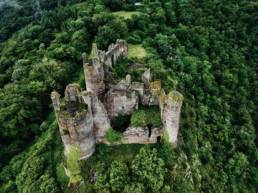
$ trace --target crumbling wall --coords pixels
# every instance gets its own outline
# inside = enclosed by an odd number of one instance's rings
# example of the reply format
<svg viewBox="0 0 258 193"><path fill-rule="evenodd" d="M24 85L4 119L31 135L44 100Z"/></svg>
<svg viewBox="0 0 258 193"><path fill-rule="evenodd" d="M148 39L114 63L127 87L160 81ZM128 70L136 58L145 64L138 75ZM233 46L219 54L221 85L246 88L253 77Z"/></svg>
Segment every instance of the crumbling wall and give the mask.
<svg viewBox="0 0 258 193"><path fill-rule="evenodd" d="M160 103L161 117L163 124L165 135L168 139L167 139L172 145L177 146L177 142L179 127L181 109L183 98L183 97L180 93L176 91L171 91L167 96L163 90L160 95Z"/></svg>
<svg viewBox="0 0 258 193"><path fill-rule="evenodd" d="M120 56L128 57L128 46L126 41L124 40L118 39L115 44L113 44L109 45L108 49L106 52L98 49L95 43L93 49L93 58L97 59L99 62L108 66L112 67L112 65L114 65L119 57Z"/></svg>
<svg viewBox="0 0 258 193"><path fill-rule="evenodd" d="M160 81L153 81L152 83L152 75L150 69L147 69L142 75L142 79L144 87L143 94L141 98L141 101L142 105L147 106L155 106L159 104L159 94L161 87Z"/></svg>
<svg viewBox="0 0 258 193"><path fill-rule="evenodd" d="M117 116L121 114L131 114L134 110L138 109L138 101L139 101L137 93L134 91L130 91L128 92L124 90L110 90L105 96L105 106L107 110L109 117L112 118Z"/></svg>
<svg viewBox="0 0 258 193"><path fill-rule="evenodd" d="M117 62L118 57L122 55L127 58L128 52L128 46L126 41L124 40L118 40L117 39L116 44L111 44L109 47L107 52L98 49L96 45L97 44L93 44L92 51L92 65L88 64L86 53L83 53L82 57L83 59L83 63L84 71L86 86L86 90L92 92L96 95L100 97L104 92L105 90L105 65L110 67Z"/></svg>
<svg viewBox="0 0 258 193"><path fill-rule="evenodd" d="M124 80L122 80L109 91L106 94L104 98L104 103L108 113L109 117L112 118L117 116L120 114L131 114L134 110L138 109L139 102L139 98L138 93L134 90L131 89L131 78L128 74Z"/></svg>
<svg viewBox="0 0 258 193"><path fill-rule="evenodd" d="M124 133L123 134L123 143L126 144L145 144L156 143L160 142L161 137L163 133L163 130L159 128L152 128L150 129L146 127L128 127Z"/></svg>
<svg viewBox="0 0 258 193"><path fill-rule="evenodd" d="M102 75L100 72L101 71L97 69L93 66L91 66L87 63L83 65L84 69L84 74L85 78L86 86L87 91L89 91L93 93L98 96L100 96L104 93L105 89L104 78L104 71Z"/></svg>
<svg viewBox="0 0 258 193"><path fill-rule="evenodd" d="M105 54L105 59L104 61L105 65L110 66L114 65L119 57L119 56L124 55L122 56L127 57L128 55L128 46L126 41L124 40L118 40L117 39L116 44L113 44L109 45L108 50Z"/></svg>
<svg viewBox="0 0 258 193"><path fill-rule="evenodd" d="M101 142L105 136L106 134L106 133L111 126L110 125L110 121L106 110L103 104L98 98L97 96L90 92L86 91L85 90L82 94L83 100L88 104L91 106L92 113L93 117L94 131L95 137L97 142Z"/></svg>

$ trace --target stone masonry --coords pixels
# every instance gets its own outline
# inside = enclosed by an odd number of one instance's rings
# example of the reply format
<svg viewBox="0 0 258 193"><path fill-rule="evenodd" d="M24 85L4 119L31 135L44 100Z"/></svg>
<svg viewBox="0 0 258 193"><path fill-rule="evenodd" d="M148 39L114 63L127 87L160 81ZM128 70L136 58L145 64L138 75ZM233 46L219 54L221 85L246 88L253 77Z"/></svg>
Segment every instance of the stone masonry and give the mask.
<svg viewBox="0 0 258 193"><path fill-rule="evenodd" d="M62 140L65 148L65 153L67 153L70 147L74 145L80 148L81 158L87 158L95 152L95 143L108 143L105 138L106 134L111 127L111 120L120 115L130 115L141 106L159 106L162 123L159 128L144 127L135 127L129 126L122 135L124 139L119 143L139 143L144 144L160 142L161 138L163 137L176 147L178 134L181 109L183 97L178 91L172 91L166 95L159 80L153 81L150 69L147 69L142 75L142 82L132 82L130 74L118 82L112 79L112 73L108 72L117 61L118 57L127 57L128 53L128 48L126 40L117 40L116 43L109 46L108 51L99 50L95 44L93 44L92 53L92 65L88 62L86 53L82 54L86 86L86 91L81 91L78 84L70 84L66 87L65 94L65 100L60 103L60 94L55 91L51 92L51 98L56 115Z"/></svg>

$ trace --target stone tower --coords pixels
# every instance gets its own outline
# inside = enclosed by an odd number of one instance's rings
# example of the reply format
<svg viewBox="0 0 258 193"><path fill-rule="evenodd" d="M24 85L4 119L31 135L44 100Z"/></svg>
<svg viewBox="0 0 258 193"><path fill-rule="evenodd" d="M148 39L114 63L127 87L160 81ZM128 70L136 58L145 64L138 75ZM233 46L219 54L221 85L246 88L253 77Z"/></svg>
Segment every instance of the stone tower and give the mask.
<svg viewBox="0 0 258 193"><path fill-rule="evenodd" d="M84 74L85 78L86 86L87 91L89 91L93 93L97 96L101 96L101 94L103 94L105 90L104 77L104 69L103 65L99 59L98 57L94 57L92 61L92 65L89 64L86 57L86 56L85 52L82 56L83 58L83 62Z"/></svg>
<svg viewBox="0 0 258 193"><path fill-rule="evenodd" d="M163 89L160 94L160 107L161 117L163 124L165 138L174 146L176 147L177 145L177 139L178 135L179 127L180 116L183 97L180 93L176 91L171 91L167 96L164 91Z"/></svg>
<svg viewBox="0 0 258 193"><path fill-rule="evenodd" d="M55 111L59 128L64 146L65 150L65 155L68 155L69 151L69 148L73 146L79 149L82 159L90 156L94 153L95 149L95 139L93 129L93 119L91 110L90 105L86 104L82 98L80 90L79 85L75 84L70 84L66 87L65 94L65 98L64 102L60 103L60 95L55 91L51 92L51 97Z"/></svg>

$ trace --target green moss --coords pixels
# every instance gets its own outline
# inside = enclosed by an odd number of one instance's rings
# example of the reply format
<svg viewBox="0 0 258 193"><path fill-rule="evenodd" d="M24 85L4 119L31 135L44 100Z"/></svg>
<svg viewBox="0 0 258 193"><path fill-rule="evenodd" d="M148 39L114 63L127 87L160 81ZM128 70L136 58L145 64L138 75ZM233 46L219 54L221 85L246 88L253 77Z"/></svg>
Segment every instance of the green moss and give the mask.
<svg viewBox="0 0 258 193"><path fill-rule="evenodd" d="M179 102L183 100L183 95L181 94L177 91L173 91L169 92L169 93L167 97L171 100L177 102Z"/></svg>
<svg viewBox="0 0 258 193"><path fill-rule="evenodd" d="M169 136L166 128L165 127L163 134L163 139L165 142L169 142Z"/></svg>
<svg viewBox="0 0 258 193"><path fill-rule="evenodd" d="M107 131L106 136L106 140L111 143L120 142L122 139L122 133L120 133L111 128Z"/></svg>
<svg viewBox="0 0 258 193"><path fill-rule="evenodd" d="M148 125L150 125L154 127L161 127L162 124L160 116L160 112L158 108L154 107L150 107L146 108L142 108L134 112L131 117L131 125L134 126L145 127Z"/></svg>

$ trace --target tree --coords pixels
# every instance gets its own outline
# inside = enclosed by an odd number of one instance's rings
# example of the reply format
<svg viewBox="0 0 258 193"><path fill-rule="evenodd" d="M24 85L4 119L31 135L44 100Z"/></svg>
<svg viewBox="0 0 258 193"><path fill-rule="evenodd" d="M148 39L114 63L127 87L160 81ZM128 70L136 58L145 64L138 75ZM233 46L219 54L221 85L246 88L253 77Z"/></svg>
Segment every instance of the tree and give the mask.
<svg viewBox="0 0 258 193"><path fill-rule="evenodd" d="M140 183L133 183L126 185L124 188L123 193L144 193L145 191L144 185Z"/></svg>
<svg viewBox="0 0 258 193"><path fill-rule="evenodd" d="M109 176L110 180L110 183L112 191L116 191L118 192L122 191L124 187L128 182L129 181L128 177L129 173L127 165L121 162L117 161L114 161L111 163Z"/></svg>
<svg viewBox="0 0 258 193"><path fill-rule="evenodd" d="M154 147L154 149L147 148L149 147L145 147L140 149L140 151L136 156L131 165L133 178L137 181L144 184L149 191L153 192L157 192L161 189L162 185L163 187L165 170L164 167L164 161L160 158L157 155L157 151Z"/></svg>

